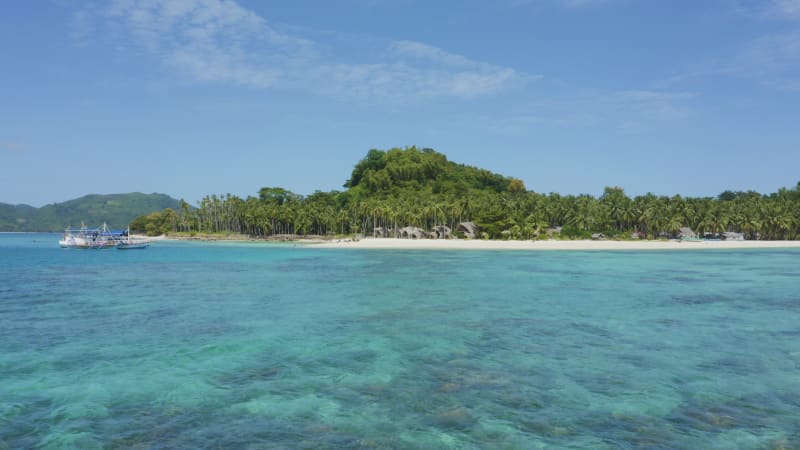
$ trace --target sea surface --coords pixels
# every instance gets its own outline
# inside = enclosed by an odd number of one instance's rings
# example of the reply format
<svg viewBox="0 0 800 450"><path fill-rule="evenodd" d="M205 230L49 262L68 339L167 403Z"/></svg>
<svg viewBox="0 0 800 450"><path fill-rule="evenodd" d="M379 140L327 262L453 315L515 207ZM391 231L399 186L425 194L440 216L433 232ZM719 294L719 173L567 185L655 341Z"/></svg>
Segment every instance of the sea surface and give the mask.
<svg viewBox="0 0 800 450"><path fill-rule="evenodd" d="M341 250L299 245L159 242L142 251L58 249L56 234L0 234L0 449L125 448L141 449L262 448L321 449L607 449L793 449L800 448L800 250L568 252Z"/></svg>

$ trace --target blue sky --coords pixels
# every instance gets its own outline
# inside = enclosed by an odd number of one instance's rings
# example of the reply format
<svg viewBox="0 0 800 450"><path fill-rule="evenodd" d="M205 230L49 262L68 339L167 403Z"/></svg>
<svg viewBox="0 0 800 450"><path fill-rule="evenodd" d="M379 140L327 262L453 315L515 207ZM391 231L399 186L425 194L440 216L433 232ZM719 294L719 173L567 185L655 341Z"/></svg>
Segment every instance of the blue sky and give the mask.
<svg viewBox="0 0 800 450"><path fill-rule="evenodd" d="M123 0L113 1L38 0L0 4L0 202L42 205L91 193L162 192L194 203L206 194L254 195L262 186L282 186L301 194L341 188L355 163L371 148L418 146L435 148L453 160L523 179L529 190L599 195L605 186L622 186L631 196L645 193L713 196L726 189L772 192L800 180L800 0L507 0L483 1L345 0L341 1Z"/></svg>

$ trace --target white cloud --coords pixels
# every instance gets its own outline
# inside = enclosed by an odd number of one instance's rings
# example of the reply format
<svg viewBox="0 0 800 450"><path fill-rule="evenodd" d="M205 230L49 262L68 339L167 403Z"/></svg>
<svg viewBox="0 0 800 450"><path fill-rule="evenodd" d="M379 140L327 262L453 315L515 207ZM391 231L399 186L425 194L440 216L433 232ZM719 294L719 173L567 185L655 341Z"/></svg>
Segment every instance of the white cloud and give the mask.
<svg viewBox="0 0 800 450"><path fill-rule="evenodd" d="M447 52L439 48L418 42L410 41L395 41L389 47L390 51L402 59L411 58L410 61L419 60L434 64L436 68L431 69L422 77L415 77L422 88L430 93L437 91L442 91L457 97L473 97L498 92L513 85L542 78L536 75L521 74L511 69L469 59L461 55ZM412 67L411 62L405 67Z"/></svg>
<svg viewBox="0 0 800 450"><path fill-rule="evenodd" d="M714 76L728 76L749 79L768 87L787 92L800 92L800 30L766 35L750 40L729 57L706 62L693 69L680 74L667 81L668 84L685 81L694 78ZM790 21L800 19L800 0L731 0L737 13L752 19L761 20L781 20Z"/></svg>
<svg viewBox="0 0 800 450"><path fill-rule="evenodd" d="M781 17L790 18L800 18L800 0L774 0L772 8L773 13Z"/></svg>
<svg viewBox="0 0 800 450"><path fill-rule="evenodd" d="M751 17L766 19L776 19L789 20L800 19L800 0L735 0L734 9L740 14Z"/></svg>
<svg viewBox="0 0 800 450"><path fill-rule="evenodd" d="M521 6L532 6L536 7L550 5L555 5L572 9L593 6L615 2L620 0L507 0L508 4L514 7Z"/></svg>
<svg viewBox="0 0 800 450"><path fill-rule="evenodd" d="M690 110L684 103L695 96L684 92L674 93L662 92L647 90L629 90L614 93L609 96L607 101L611 105L615 104L625 112L630 113L635 117L638 116L650 120L675 120L688 118L690 114Z"/></svg>
<svg viewBox="0 0 800 450"><path fill-rule="evenodd" d="M112 29L132 38L134 44L157 56L162 63L197 81L226 83L261 88L293 88L362 101L382 100L403 101L437 97L470 98L500 92L536 78L508 68L477 61L420 42L398 41L385 43L372 61L346 62L344 56L336 53L355 49L330 49L315 42L279 30L254 12L230 0L116 0L99 15L109 22ZM85 10L78 13L82 24L85 20Z"/></svg>
<svg viewBox="0 0 800 450"><path fill-rule="evenodd" d="M657 84L661 87L667 87L689 82L698 79L721 77L730 77L748 80L773 89L789 92L800 92L800 30L789 32L762 36L751 40L733 52L730 56L700 63L688 68Z"/></svg>
<svg viewBox="0 0 800 450"><path fill-rule="evenodd" d="M462 67L485 67L492 68L487 64L477 63L461 55L450 53L438 48L419 42L403 40L405 41L396 41L390 44L389 49L399 55L404 56L408 56L425 60L438 64L449 66Z"/></svg>
<svg viewBox="0 0 800 450"><path fill-rule="evenodd" d="M745 48L741 57L745 60L763 67L766 69L784 69L788 67L796 67L800 62L800 31L764 36L749 43Z"/></svg>
<svg viewBox="0 0 800 450"><path fill-rule="evenodd" d="M87 46L89 42L88 40L94 29L91 23L92 18L88 11L82 10L74 14L72 18L70 36L74 45L81 47Z"/></svg>
<svg viewBox="0 0 800 450"><path fill-rule="evenodd" d="M689 103L696 95L685 92L672 92L648 90L629 90L623 91L578 94L566 96L556 99L539 101L531 104L511 116L490 122L490 130L502 134L523 132L541 126L589 127L593 126L610 127L632 131L646 129L656 123L681 120L691 117L693 113Z"/></svg>
<svg viewBox="0 0 800 450"><path fill-rule="evenodd" d="M758 80L763 84L787 91L800 91L800 30L794 32L764 36L749 43L734 62L732 72Z"/></svg>
<svg viewBox="0 0 800 450"><path fill-rule="evenodd" d="M572 8L588 6L591 6L603 3L607 3L612 0L560 0L560 4L561 3L566 6Z"/></svg>

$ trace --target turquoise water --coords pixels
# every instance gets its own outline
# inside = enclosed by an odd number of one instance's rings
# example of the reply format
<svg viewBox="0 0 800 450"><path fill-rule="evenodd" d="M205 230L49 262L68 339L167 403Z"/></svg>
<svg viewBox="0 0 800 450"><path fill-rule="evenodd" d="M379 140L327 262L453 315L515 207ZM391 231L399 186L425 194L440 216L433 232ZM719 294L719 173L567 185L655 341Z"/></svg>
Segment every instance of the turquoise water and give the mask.
<svg viewBox="0 0 800 450"><path fill-rule="evenodd" d="M723 449L800 448L800 250L628 252L357 251L273 245L159 243L143 251L58 249L56 235L0 234L0 449L33 448L421 448L507 449L564 448L662 448Z"/></svg>

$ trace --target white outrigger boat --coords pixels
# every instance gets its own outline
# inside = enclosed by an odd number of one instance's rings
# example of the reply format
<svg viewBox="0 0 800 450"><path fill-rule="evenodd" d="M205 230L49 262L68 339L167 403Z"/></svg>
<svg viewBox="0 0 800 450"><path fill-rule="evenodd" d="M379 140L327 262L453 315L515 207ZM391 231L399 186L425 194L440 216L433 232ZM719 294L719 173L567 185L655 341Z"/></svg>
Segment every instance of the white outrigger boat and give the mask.
<svg viewBox="0 0 800 450"><path fill-rule="evenodd" d="M118 243L122 241L123 237L124 231L109 230L104 222L103 228L88 228L84 226L78 229L71 229L69 228L64 231L63 239L59 240L59 245L63 248L92 249L107 249L116 247Z"/></svg>
<svg viewBox="0 0 800 450"><path fill-rule="evenodd" d="M115 248L123 250L126 249L143 249L148 247L150 243L149 239L134 238L130 236L129 230L109 230L104 222L103 228L98 228L94 229L83 226L78 229L71 229L69 228L64 231L63 239L59 240L59 245L63 248L92 249L106 249Z"/></svg>

